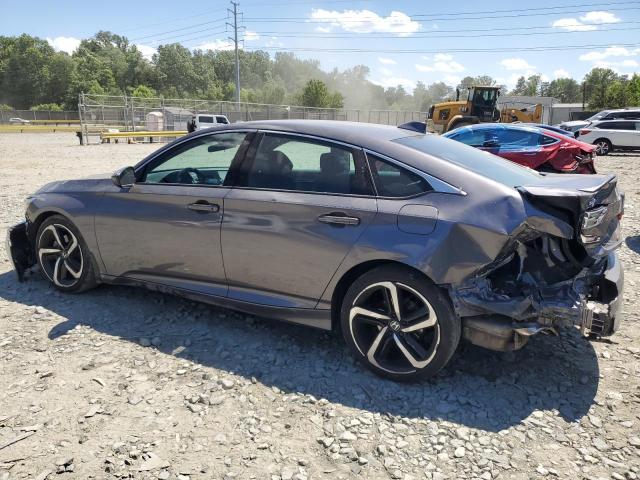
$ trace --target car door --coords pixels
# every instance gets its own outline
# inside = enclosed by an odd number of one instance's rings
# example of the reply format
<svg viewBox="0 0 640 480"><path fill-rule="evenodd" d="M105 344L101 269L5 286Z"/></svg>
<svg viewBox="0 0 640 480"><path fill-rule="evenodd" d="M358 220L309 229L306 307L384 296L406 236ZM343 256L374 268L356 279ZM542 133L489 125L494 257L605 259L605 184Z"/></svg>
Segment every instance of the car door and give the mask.
<svg viewBox="0 0 640 480"><path fill-rule="evenodd" d="M283 133L261 132L255 139L241 168L237 184L225 198L225 212L222 228L222 246L230 298L271 306L297 308L314 308L331 278L349 251L376 214L377 208L370 177L361 149L321 139Z"/></svg>
<svg viewBox="0 0 640 480"><path fill-rule="evenodd" d="M230 189L225 185L231 165L243 155L249 142L250 133L239 131L201 135L181 142L148 161L136 171L137 182L129 188L123 188L118 191L106 193L96 217L95 225L100 254L108 276L123 277L177 287L213 295L226 296L227 288L221 252L220 227L224 212L223 199Z"/></svg>
<svg viewBox="0 0 640 480"><path fill-rule="evenodd" d="M632 141L632 145L631 146L635 148L640 148L640 121L635 121L634 124L635 130L633 133Z"/></svg>

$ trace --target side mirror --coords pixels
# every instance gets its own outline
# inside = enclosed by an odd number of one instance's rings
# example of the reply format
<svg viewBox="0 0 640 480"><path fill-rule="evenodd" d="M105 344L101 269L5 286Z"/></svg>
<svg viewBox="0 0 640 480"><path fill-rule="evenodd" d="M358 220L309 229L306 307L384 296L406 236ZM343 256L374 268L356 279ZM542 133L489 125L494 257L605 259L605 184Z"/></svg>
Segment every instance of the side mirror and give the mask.
<svg viewBox="0 0 640 480"><path fill-rule="evenodd" d="M134 168L129 166L130 167L124 167L116 171L111 177L112 181L116 186L121 188L130 186L134 184L136 180Z"/></svg>

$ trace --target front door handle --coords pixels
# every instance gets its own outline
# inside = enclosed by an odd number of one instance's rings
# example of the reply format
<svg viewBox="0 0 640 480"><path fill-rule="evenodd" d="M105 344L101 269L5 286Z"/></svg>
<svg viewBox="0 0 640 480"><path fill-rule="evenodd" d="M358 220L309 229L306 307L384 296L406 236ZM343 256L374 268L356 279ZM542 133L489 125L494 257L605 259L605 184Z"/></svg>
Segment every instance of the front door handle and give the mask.
<svg viewBox="0 0 640 480"><path fill-rule="evenodd" d="M205 201L199 201L194 203L187 205L187 208L194 211L208 213L212 213L219 212L220 208L218 204L212 204Z"/></svg>
<svg viewBox="0 0 640 480"><path fill-rule="evenodd" d="M347 225L351 226L355 226L359 225L360 221L359 217L352 217L340 212L333 213L318 216L318 221L324 223L344 226Z"/></svg>

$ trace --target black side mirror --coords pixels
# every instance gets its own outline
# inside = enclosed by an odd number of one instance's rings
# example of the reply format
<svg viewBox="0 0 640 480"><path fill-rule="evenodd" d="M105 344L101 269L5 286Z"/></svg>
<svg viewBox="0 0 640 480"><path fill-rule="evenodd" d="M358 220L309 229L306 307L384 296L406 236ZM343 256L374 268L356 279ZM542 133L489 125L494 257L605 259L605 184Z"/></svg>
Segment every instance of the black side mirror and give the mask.
<svg viewBox="0 0 640 480"><path fill-rule="evenodd" d="M136 181L135 172L133 167L124 167L116 171L111 177L112 181L116 186L121 188L126 187L133 185Z"/></svg>
<svg viewBox="0 0 640 480"><path fill-rule="evenodd" d="M494 139L485 140L482 145L484 147L497 147L499 146L499 142L497 139L493 138Z"/></svg>

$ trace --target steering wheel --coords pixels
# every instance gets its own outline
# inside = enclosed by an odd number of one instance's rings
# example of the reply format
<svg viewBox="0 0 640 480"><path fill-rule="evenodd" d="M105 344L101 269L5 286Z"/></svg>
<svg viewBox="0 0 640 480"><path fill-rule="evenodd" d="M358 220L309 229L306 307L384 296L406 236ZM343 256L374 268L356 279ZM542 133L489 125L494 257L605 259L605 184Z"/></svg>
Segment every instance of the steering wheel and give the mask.
<svg viewBox="0 0 640 480"><path fill-rule="evenodd" d="M179 173L179 179L180 183L187 184L199 184L204 183L205 178L202 173L198 170L191 167L182 169Z"/></svg>

